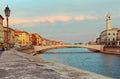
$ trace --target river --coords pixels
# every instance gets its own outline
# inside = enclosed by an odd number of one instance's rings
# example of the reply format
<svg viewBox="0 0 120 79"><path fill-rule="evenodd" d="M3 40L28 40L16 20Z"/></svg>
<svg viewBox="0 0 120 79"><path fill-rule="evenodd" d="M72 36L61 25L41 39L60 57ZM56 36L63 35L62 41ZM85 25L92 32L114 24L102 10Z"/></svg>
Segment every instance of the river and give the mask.
<svg viewBox="0 0 120 79"><path fill-rule="evenodd" d="M120 55L113 55L109 54L95 53L90 51L84 48L63 48L65 49L60 49L52 50L48 51L42 55L42 57L48 60L49 60L60 63L74 67L89 71L94 72L98 74L99 74L111 77L118 79L120 79Z"/></svg>

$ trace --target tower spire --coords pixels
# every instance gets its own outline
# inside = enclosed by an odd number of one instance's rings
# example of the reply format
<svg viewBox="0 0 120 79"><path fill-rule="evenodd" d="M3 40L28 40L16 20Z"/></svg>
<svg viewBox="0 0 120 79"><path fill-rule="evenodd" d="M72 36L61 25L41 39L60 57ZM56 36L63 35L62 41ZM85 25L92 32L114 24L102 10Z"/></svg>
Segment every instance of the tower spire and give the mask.
<svg viewBox="0 0 120 79"><path fill-rule="evenodd" d="M106 16L106 30L108 30L112 29L112 25L111 16L109 12Z"/></svg>

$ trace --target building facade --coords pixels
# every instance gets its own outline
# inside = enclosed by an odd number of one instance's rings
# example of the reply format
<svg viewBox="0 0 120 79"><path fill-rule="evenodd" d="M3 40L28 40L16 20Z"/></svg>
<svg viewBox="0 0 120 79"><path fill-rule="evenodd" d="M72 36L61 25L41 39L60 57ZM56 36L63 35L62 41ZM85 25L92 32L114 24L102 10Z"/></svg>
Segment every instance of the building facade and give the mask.
<svg viewBox="0 0 120 79"><path fill-rule="evenodd" d="M0 44L4 43L4 38L3 40L4 35L3 32L4 34L3 29L3 22L4 18L0 15Z"/></svg>
<svg viewBox="0 0 120 79"><path fill-rule="evenodd" d="M118 30L117 39L117 45L120 46L120 30Z"/></svg>
<svg viewBox="0 0 120 79"><path fill-rule="evenodd" d="M15 43L15 30L9 27L10 28L8 28L4 26L3 28L4 30L4 43L8 43L9 45L9 47L14 47ZM8 41L7 38L7 33L8 35ZM7 31L8 29L8 33Z"/></svg>
<svg viewBox="0 0 120 79"><path fill-rule="evenodd" d="M109 14L107 14L106 19L106 30L102 31L100 35L96 40L97 45L98 44L101 44L107 46L119 46L117 36L118 38L119 33L118 35L118 30L120 29L116 28L112 28L112 26L111 15Z"/></svg>
<svg viewBox="0 0 120 79"><path fill-rule="evenodd" d="M28 32L19 30L15 30L15 34L18 35L18 41L17 39L18 43L18 44L20 47L25 46L29 46L30 44L30 37Z"/></svg>
<svg viewBox="0 0 120 79"><path fill-rule="evenodd" d="M47 46L51 45L51 41L45 38L42 38L42 46Z"/></svg>
<svg viewBox="0 0 120 79"><path fill-rule="evenodd" d="M30 34L31 44L34 45L42 45L42 38L39 34L35 33L31 33L33 34Z"/></svg>
<svg viewBox="0 0 120 79"><path fill-rule="evenodd" d="M16 33L14 37L15 39L15 43L14 47L19 47L19 35L17 34Z"/></svg>

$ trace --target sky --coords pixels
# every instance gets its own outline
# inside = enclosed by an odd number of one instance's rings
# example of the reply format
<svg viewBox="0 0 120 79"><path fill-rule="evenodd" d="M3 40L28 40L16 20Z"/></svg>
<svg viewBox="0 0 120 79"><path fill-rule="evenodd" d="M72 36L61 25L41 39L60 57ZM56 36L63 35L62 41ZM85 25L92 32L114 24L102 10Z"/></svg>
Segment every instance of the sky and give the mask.
<svg viewBox="0 0 120 79"><path fill-rule="evenodd" d="M28 32L31 33L37 33L41 35L41 36L50 40L54 40L61 41L69 43L88 42L94 40L99 36L100 32L106 29L106 21L105 23L106 14L110 13L112 17L112 27L116 28L120 28L120 5L119 6L120 0L0 0L0 13L5 19L4 10L7 5L10 8L11 12L9 19L9 27L19 30L23 30ZM6 25L6 21L4 19L4 25Z"/></svg>

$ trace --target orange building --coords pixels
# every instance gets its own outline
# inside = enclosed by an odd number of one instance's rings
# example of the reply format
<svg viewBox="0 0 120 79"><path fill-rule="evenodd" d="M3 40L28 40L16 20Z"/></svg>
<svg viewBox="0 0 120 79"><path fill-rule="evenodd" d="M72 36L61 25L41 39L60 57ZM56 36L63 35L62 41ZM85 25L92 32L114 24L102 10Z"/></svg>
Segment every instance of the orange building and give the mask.
<svg viewBox="0 0 120 79"><path fill-rule="evenodd" d="M32 46L33 45L42 45L42 38L39 34L35 33L31 33L33 34L30 34L30 38Z"/></svg>
<svg viewBox="0 0 120 79"><path fill-rule="evenodd" d="M57 45L57 42L56 41L52 41L52 45Z"/></svg>
<svg viewBox="0 0 120 79"><path fill-rule="evenodd" d="M0 15L0 44L4 43L3 38L4 37L3 30L3 22L4 18Z"/></svg>
<svg viewBox="0 0 120 79"><path fill-rule="evenodd" d="M59 41L59 45L62 45L65 44L61 41Z"/></svg>

